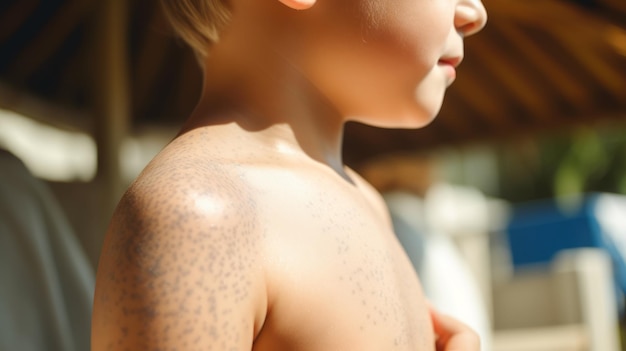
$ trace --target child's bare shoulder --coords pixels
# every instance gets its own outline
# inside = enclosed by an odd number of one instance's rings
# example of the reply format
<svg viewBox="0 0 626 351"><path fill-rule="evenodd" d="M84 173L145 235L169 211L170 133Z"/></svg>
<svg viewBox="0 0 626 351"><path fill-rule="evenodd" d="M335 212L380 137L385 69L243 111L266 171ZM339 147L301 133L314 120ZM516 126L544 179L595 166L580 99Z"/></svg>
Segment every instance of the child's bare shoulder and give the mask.
<svg viewBox="0 0 626 351"><path fill-rule="evenodd" d="M238 180L236 176L238 166L234 161L211 156L210 154L219 154L219 151L206 151L201 145L196 146L189 142L183 143L175 140L151 162L129 188L125 198L142 201L142 205L151 210L155 207L170 206L186 211L201 210L202 200L237 197L242 195L240 184L236 184ZM195 204L200 206L179 206L187 204Z"/></svg>
<svg viewBox="0 0 626 351"><path fill-rule="evenodd" d="M206 147L217 145L190 138L180 138L169 145L158 155L130 187L120 202L111 222L101 257L98 278L99 287L95 301L98 308L93 320L95 335L132 349L169 349L195 346L201 349L207 345L221 345L221 349L249 349L254 335L259 332L265 313L264 283L260 269L259 233L253 196L240 176L241 165L234 161L218 157L215 150L207 152ZM248 334L251 338L237 337Z"/></svg>

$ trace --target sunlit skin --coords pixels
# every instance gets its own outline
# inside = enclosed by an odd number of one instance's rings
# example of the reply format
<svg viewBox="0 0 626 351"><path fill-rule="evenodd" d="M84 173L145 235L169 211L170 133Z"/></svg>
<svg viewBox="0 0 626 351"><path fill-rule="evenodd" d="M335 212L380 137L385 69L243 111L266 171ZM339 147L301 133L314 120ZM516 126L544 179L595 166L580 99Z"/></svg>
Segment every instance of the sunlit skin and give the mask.
<svg viewBox="0 0 626 351"><path fill-rule="evenodd" d="M435 117L463 55L462 37L476 33L487 20L483 5L476 0L268 0L260 1L232 0L232 21L204 64L205 84L199 104L178 135L145 169L121 200L109 227L99 264L93 317L92 350L293 350L297 351L360 350L479 350L477 336L461 323L431 310L422 294L419 280L393 233L385 205L374 189L341 162L341 145L344 122L355 120L381 127L423 127Z"/></svg>

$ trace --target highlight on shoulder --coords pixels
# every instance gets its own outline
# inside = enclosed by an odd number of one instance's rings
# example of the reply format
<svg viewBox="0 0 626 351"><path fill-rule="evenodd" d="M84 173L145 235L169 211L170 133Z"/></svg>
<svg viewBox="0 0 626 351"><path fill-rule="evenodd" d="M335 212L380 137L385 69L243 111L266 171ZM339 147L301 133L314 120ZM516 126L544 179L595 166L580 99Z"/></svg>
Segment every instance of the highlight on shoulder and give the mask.
<svg viewBox="0 0 626 351"><path fill-rule="evenodd" d="M254 202L242 185L234 170L223 165L193 164L189 159L176 165L157 165L148 170L132 185L119 204L108 231L100 261L94 306L92 334L94 350L106 350L109 345L116 345L120 349L169 349L183 346L197 348L208 345L216 345L218 349L249 348L264 319L265 300L258 227Z"/></svg>

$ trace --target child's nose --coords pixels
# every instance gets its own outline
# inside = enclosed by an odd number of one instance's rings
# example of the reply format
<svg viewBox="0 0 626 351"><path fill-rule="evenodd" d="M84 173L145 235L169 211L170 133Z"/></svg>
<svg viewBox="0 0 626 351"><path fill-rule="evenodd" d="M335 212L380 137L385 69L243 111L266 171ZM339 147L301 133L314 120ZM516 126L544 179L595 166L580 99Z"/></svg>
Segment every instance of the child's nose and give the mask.
<svg viewBox="0 0 626 351"><path fill-rule="evenodd" d="M455 26L458 32L465 36L469 36L474 34L481 30L485 25L487 21L487 12L481 0L459 0L456 8L455 17Z"/></svg>

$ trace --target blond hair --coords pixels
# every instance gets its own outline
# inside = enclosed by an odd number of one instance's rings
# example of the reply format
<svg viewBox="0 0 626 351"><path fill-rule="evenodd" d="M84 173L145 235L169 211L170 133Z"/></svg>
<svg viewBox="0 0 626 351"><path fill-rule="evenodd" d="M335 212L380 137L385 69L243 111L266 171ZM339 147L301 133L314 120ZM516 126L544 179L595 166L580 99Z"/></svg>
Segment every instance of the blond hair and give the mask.
<svg viewBox="0 0 626 351"><path fill-rule="evenodd" d="M166 16L177 33L194 51L199 61L202 63L209 53L210 47L218 41L221 30L228 22L230 18L230 11L227 0L160 0Z"/></svg>

